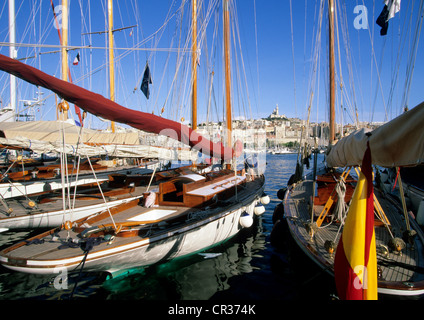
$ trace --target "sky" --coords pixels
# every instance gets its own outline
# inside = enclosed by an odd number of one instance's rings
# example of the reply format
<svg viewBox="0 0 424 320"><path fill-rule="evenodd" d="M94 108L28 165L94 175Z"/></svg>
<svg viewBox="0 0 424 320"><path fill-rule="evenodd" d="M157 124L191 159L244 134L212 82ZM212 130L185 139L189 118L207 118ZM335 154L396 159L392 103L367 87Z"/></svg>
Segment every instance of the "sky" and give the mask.
<svg viewBox="0 0 424 320"><path fill-rule="evenodd" d="M310 104L310 121L328 121L328 20L327 1L324 1L321 29L319 16L321 0L232 0L231 11L232 29L231 34L232 50L232 94L234 119L268 117L278 104L280 114L307 120ZM416 29L420 1L403 1L399 12L390 20L387 36L380 36L380 27L374 22L385 5L379 0L336 0L337 25L336 48L336 122L354 123L357 110L359 121L388 121L402 112L405 91L409 92L407 105L411 108L423 101L421 85L424 72L423 45ZM189 36L191 1L173 0L114 0L114 29L137 26L114 32L116 85L116 102L128 108L154 113L175 120L190 122L191 40ZM79 47L91 45L91 49L83 48L69 51L69 61L73 82L83 87L109 97L107 62L107 39L105 34L82 35L91 32L99 32L107 29L106 1L69 0L70 6L69 46ZM199 0L198 37L201 48L198 71L198 103L199 123L208 120L223 120L224 87L222 53L222 8L219 0ZM47 52L58 50L59 40L50 0L16 0L16 42L31 45L17 48L18 58L37 56L22 61L60 78L60 54ZM33 109L37 120L54 120L56 116L54 95L46 90L42 90L46 103ZM9 42L8 19L8 0L0 3L0 42ZM150 87L150 96L148 100L139 89L146 62L150 67L153 83ZM2 107L9 103L9 79L7 74L0 72L0 94ZM36 95L36 88L18 81L18 100L33 99ZM109 123L90 116L87 120L91 126L105 127ZM61 19L60 0L53 0L59 23ZM0 48L0 54L9 55L9 47L3 44ZM82 58L77 66L71 65L78 52Z"/></svg>

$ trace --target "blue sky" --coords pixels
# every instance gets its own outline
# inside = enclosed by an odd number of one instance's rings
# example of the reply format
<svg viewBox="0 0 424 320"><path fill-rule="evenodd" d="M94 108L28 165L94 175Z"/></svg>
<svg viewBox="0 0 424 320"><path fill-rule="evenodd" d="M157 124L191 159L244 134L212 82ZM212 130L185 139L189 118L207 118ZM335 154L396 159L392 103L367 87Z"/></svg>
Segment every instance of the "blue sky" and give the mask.
<svg viewBox="0 0 424 320"><path fill-rule="evenodd" d="M293 0L290 14L290 0L238 0L236 4L238 31L234 29L232 41L237 47L241 44L243 56L239 55L240 49L233 51L233 105L235 118L266 117L279 104L280 114L305 119L312 88L310 84L312 71L320 1ZM189 23L190 1L185 1L184 10L180 12L181 0L114 1L114 29L137 25L130 37L130 29L114 33L115 48L129 48L137 45L145 51L128 51L117 49L116 76L117 102L126 107L158 114L164 106L163 116L178 120L182 117L189 121L190 95L190 59L187 51L180 51L181 60L177 60L178 41L182 48L190 48L190 43L184 45ZM336 45L336 67L338 80L340 76L338 47L339 43L344 89L343 105L347 110L341 114L340 88L337 82L337 122L353 123L353 105L357 108L360 121L382 121L395 117L401 110L406 77L412 49L419 1L403 1L401 10L389 23L388 34L384 37L379 34L380 29L374 22L384 6L381 0L340 0L337 8L339 12L339 41ZM90 37L81 33L106 30L105 0L94 1L70 0L70 35L69 45L80 46L91 44L94 48L69 51L69 61L73 79L77 84L108 97L108 84L105 64L107 60L106 45L105 35L94 34ZM222 12L220 5L211 12L201 52L198 85L199 123L206 120L206 106L210 104L212 113L218 113L214 119L222 120L223 91L222 68ZM49 0L16 0L17 24L17 43L58 45L59 41ZM327 67L327 3L321 31L320 55L313 94L311 121L325 121L327 117L328 74ZM421 85L424 68L422 59L415 60L408 105L412 108L423 100ZM57 53L39 55L39 59L29 59L25 62L60 78L60 59ZM146 99L138 87L147 60L154 76L150 99ZM42 107L35 109L37 119L52 120L56 117L52 95ZM0 7L0 41L8 42L8 8L6 0ZM369 25L367 29L355 29L354 21L360 15L353 10L358 4L366 8ZM0 73L2 105L9 102L8 78L4 73ZM19 82L19 99L32 99L35 95L35 88ZM18 58L34 56L34 48L18 48ZM202 5L199 29L211 2L198 0ZM211 71L214 71L212 98L208 98ZM74 67L71 63L78 51L81 56L80 64ZM423 42L418 41L417 57L423 54ZM9 55L9 47L1 46L0 53ZM102 121L91 119L93 125L106 126ZM181 61L179 72L175 77L176 61ZM55 51L55 48L41 48L37 52ZM340 24L342 18L348 31L344 33ZM55 7L60 4L60 0L53 0ZM171 19L164 25L169 12ZM411 12L415 12L409 26ZM214 38L215 24L218 29ZM91 77L86 76L95 70ZM402 58L397 62L398 54Z"/></svg>

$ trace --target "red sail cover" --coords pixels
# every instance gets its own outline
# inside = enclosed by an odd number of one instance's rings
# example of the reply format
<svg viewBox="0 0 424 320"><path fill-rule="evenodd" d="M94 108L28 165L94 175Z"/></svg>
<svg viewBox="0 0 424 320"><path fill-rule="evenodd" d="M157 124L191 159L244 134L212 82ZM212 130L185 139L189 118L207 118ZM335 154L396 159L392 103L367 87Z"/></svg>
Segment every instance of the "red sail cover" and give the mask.
<svg viewBox="0 0 424 320"><path fill-rule="evenodd" d="M109 120L125 124L144 131L168 136L194 148L206 155L227 161L231 160L234 153L233 149L229 147L225 147L220 143L215 143L205 138L187 126L155 115L126 108L100 95L80 87L74 84L64 81L49 75L37 69L0 54L0 69L35 85L43 87L54 92L64 99L76 105L82 109L97 116L105 118Z"/></svg>

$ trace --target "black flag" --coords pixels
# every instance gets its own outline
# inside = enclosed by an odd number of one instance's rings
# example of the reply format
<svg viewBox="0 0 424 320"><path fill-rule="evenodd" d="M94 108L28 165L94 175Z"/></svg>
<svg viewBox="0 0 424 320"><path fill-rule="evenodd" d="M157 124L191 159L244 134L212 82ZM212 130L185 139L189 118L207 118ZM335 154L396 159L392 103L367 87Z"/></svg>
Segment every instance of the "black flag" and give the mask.
<svg viewBox="0 0 424 320"><path fill-rule="evenodd" d="M146 64L146 67L144 73L143 78L140 89L143 92L147 99L149 99L149 84L152 84L152 81L150 71L148 64Z"/></svg>
<svg viewBox="0 0 424 320"><path fill-rule="evenodd" d="M388 24L389 17L388 19L389 14L389 10L387 5L385 5L382 11L376 21L377 25L381 26L380 35L382 35L382 36L387 34L388 27L389 23Z"/></svg>
<svg viewBox="0 0 424 320"><path fill-rule="evenodd" d="M385 5L382 11L376 21L377 24L381 27L380 34L383 36L387 34L387 32L389 24L389 20L394 17L396 13L400 11L401 1L402 0L385 0Z"/></svg>

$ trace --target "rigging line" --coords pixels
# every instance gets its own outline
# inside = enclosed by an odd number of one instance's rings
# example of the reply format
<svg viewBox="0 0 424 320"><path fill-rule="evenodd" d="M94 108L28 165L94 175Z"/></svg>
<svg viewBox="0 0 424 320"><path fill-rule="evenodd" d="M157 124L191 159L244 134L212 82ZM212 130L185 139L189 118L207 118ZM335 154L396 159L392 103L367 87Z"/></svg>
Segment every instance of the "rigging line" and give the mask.
<svg viewBox="0 0 424 320"><path fill-rule="evenodd" d="M339 40L339 33L337 28L338 49L340 69L340 89L341 113L342 123L349 123L344 118L344 113L346 110L346 114L355 125L357 129L359 126L359 121L355 115L357 115L356 108L356 97L354 81L353 73L352 69L353 65L349 43L350 43L350 39L348 35L346 35L347 31L347 22L346 7L344 6L343 10L339 5L338 10L340 14L340 23L343 40L345 44L346 57L348 69L348 73L350 80L351 97L350 96L343 80L341 61L342 57L341 56ZM353 98L353 103L350 99Z"/></svg>
<svg viewBox="0 0 424 320"><path fill-rule="evenodd" d="M336 6L337 15L335 13L336 27L337 44L338 50L339 70L340 92L340 103L341 119L342 127L345 122L344 117L344 112L346 109L343 98L346 90L344 90L344 86L343 73L341 63L342 55L341 57L340 42L340 34L341 33L344 40L343 19L343 11L341 7L339 1ZM343 128L341 131L341 136L343 136ZM339 31L339 18L340 20L340 32Z"/></svg>
<svg viewBox="0 0 424 320"><path fill-rule="evenodd" d="M324 0L321 0L320 9L319 8L318 18L317 31L315 35L315 44L313 44L313 48L314 48L312 56L311 67L311 71L309 77L309 86L310 96L312 97L310 101L308 100L306 105L307 113L309 113L308 109L309 109L313 102L313 97L316 85L316 82L318 78L318 70L319 70L318 66L321 47L322 24L324 11Z"/></svg>
<svg viewBox="0 0 424 320"><path fill-rule="evenodd" d="M420 8L418 12L420 18L418 20L415 31L414 36L415 42L414 40L413 46L409 60L407 71L407 77L405 81L405 85L406 89L402 100L402 104L403 108L407 108L409 99L411 85L413 74L415 67L415 63L418 49L418 45L422 28L422 24L424 15L424 0L421 0L420 4Z"/></svg>
<svg viewBox="0 0 424 320"><path fill-rule="evenodd" d="M117 228L111 212L108 203L105 198L104 194L97 178L97 176L93 167L89 156L87 152L86 157L91 169L95 179L103 200L105 204L110 217L116 231Z"/></svg>
<svg viewBox="0 0 424 320"><path fill-rule="evenodd" d="M377 64L376 55L375 53L374 44L372 40L372 37L370 29L368 27L368 32L370 40L371 45L371 49L372 53L371 55L372 57L371 62L374 62L376 70L378 81L378 83L382 98L383 102L383 105L385 113L385 120L387 121L388 119L387 108L384 96L384 92L383 91L381 77L379 67ZM373 116L373 114L371 113L370 117L370 122L372 122ZM363 0L363 4L364 2L364 0ZM372 67L371 70L373 69Z"/></svg>
<svg viewBox="0 0 424 320"><path fill-rule="evenodd" d="M142 43L146 43L148 41L155 39L154 48L158 48L157 47L162 36L169 21L179 12L181 11L184 6L185 0L183 0L181 5L177 11L171 15L170 16L171 8L172 8L175 1L176 0L173 0L172 4L171 4L164 22L161 27L147 38L142 41ZM136 83L135 87L138 88L141 82L143 77L143 72ZM152 58L153 52L158 50L151 50L150 54L147 58L146 56L146 61L150 61ZM141 46L137 43L137 47ZM157 37L155 36L160 35Z"/></svg>
<svg viewBox="0 0 424 320"><path fill-rule="evenodd" d="M244 78L246 89L247 102L249 107L250 115L251 120L253 117L252 111L250 103L250 97L249 93L245 67L242 50L241 42L240 37L240 33L238 21L238 14L237 16L235 5L234 7L234 14L231 16L234 16L233 23L234 24L233 31L233 38L234 48L236 48L236 37L235 32L237 33L237 37L238 41L240 58L241 62L241 67L243 71ZM240 81L238 81L240 93L238 94L241 94L243 90L242 89L241 83L240 69L238 61L238 58L236 58L236 62L237 76L240 80ZM244 114L247 119L245 108L242 108L245 110ZM244 101L243 96L242 94L241 98L243 102ZM242 114L241 110L239 109L240 114ZM242 106L244 106L244 103L242 103ZM239 107L240 109L240 104Z"/></svg>
<svg viewBox="0 0 424 320"><path fill-rule="evenodd" d="M179 62L177 62L176 71L166 98L164 104L165 105L166 105L172 91L172 87L173 87L175 83L180 69L183 61L185 61L182 56ZM191 32L193 30L190 30L188 34L186 39L185 46L186 48L190 48L189 47L190 40L193 35ZM183 92L183 97L186 97L186 94L185 94L187 86L184 86ZM186 82L189 76L189 71L187 67L186 74ZM190 82L192 85L193 80L192 76L191 78L190 76ZM211 15L207 15L206 18L210 19ZM208 20L204 22L204 25L208 24ZM186 58L189 59L189 57Z"/></svg>
<svg viewBox="0 0 424 320"><path fill-rule="evenodd" d="M215 63L217 60L217 40L219 25L220 18L219 9L216 5L215 9L214 30L212 40L212 50L210 60L211 58L211 63L212 67L210 73L210 80L211 84L210 85L211 91L210 93L212 98L214 102L214 107L215 113L217 116L219 115L217 102L216 99L214 87L215 87L213 84L215 72L214 73L215 67ZM209 123L210 119L211 107L209 106L207 113L207 123Z"/></svg>
<svg viewBox="0 0 424 320"><path fill-rule="evenodd" d="M162 75L159 85L157 89L158 94L156 95L156 99L152 109L155 110L160 110L160 108L158 106L159 93L160 91L166 76L166 74L167 73L163 72ZM164 71L166 70L170 60L170 56L168 52L168 54L163 68ZM175 32L171 40L171 46L173 45L175 37ZM164 103L164 107L166 104L167 103ZM160 115L160 112L159 113Z"/></svg>
<svg viewBox="0 0 424 320"><path fill-rule="evenodd" d="M216 114L217 112L216 100L214 94L214 80L216 64L217 40L219 21L220 18L218 5L216 0L210 7L210 16L214 15L214 25L212 34L211 47L211 51L210 55L206 50L208 65L207 74L209 91L207 92L208 102L206 113L206 123L208 124L211 118L211 101L213 98Z"/></svg>
<svg viewBox="0 0 424 320"><path fill-rule="evenodd" d="M390 111L392 107L392 102L395 88L398 80L398 76L400 69L400 65L401 63L405 45L406 45L406 41L407 37L405 35L404 37L400 37L400 40L398 45L396 63L395 61L395 66L394 71L392 75L390 90L388 100L388 107ZM409 5L412 3L411 13L411 17L409 20L409 27L406 27L406 23L407 19L406 18L404 19L402 27L399 25L400 30L400 34L402 34L406 28L410 29L411 28L412 18L412 14L414 5L414 1L408 1L408 7L406 8L406 12L408 12Z"/></svg>
<svg viewBox="0 0 424 320"><path fill-rule="evenodd" d="M62 193L62 201L64 215L63 216L64 219L67 210L66 203L66 194L65 173L65 169L64 171L65 166L67 166L66 160L66 156L64 143L65 139L64 128L64 121L60 121L60 130L62 146L63 150L60 153L60 171L62 187L61 189ZM60 112L61 120L63 120L64 115L63 110L58 111Z"/></svg>
<svg viewBox="0 0 424 320"><path fill-rule="evenodd" d="M207 32L206 34L208 23L202 23L200 27L200 32L198 48L198 61L200 67L200 55L201 49L204 53L201 54L205 56L202 63L206 65L205 68L201 68L199 72L203 71L203 75L205 80L204 90L206 110L206 117L205 121L207 122L208 116L208 111L210 107L210 94L211 72L211 68L209 58L209 49L208 45ZM198 18L198 22L201 21L205 22L206 20L210 21L210 18L207 18L208 16L213 14L213 10L211 10L212 6L211 7L212 2L209 2L209 6L207 7L205 13L205 6L201 6L201 9L203 9L201 18ZM204 119L202 114L202 120L199 118L198 122L201 123L203 119Z"/></svg>
<svg viewBox="0 0 424 320"><path fill-rule="evenodd" d="M253 118L253 114L251 104L249 85L247 80L246 69L246 65L244 61L244 58L242 46L240 34L239 17L237 13L235 13L235 22L238 38L239 47L241 60L241 65L243 73L245 85L248 107L249 107L250 117L251 121ZM250 64L248 64L249 71L250 75L252 74L250 66ZM245 109L245 117L248 118L246 112L247 112ZM255 95L255 91L253 89L253 95ZM246 55L249 56L247 51Z"/></svg>
<svg viewBox="0 0 424 320"><path fill-rule="evenodd" d="M258 94L257 103L257 108L261 105L260 102L260 87L259 82L260 84L259 69L259 60L258 45L257 26L257 21L256 4L256 0L254 0L254 16L255 36L255 43L256 55L256 59L257 79L257 90Z"/></svg>
<svg viewBox="0 0 424 320"><path fill-rule="evenodd" d="M304 5L305 9L304 14L305 19L304 24L304 34L303 49L304 47L303 54L303 78L302 76L303 81L303 85L305 84L306 72L305 68L306 66L306 42L307 36L306 38L307 22L307 17L308 19L307 12L307 0L305 0L305 4Z"/></svg>
<svg viewBox="0 0 424 320"><path fill-rule="evenodd" d="M73 50L83 49L98 50L105 50L109 48L106 46L94 46L90 45L82 46L66 46L58 45L42 44L20 43L14 43L13 45L16 47L39 48L57 48L59 49L65 47L68 51ZM137 47L141 44L144 44L148 40L144 40L140 43L139 43L134 47L114 47L114 50L137 51L165 52L174 52L176 53L181 52L185 53L190 51L191 49L187 48L183 49L173 48L172 47L168 48L141 48ZM10 42L0 42L0 46L7 47L12 45Z"/></svg>
<svg viewBox="0 0 424 320"><path fill-rule="evenodd" d="M346 7L344 4L343 9L339 7L340 17L341 17L340 22L344 46L346 54L346 59L350 86L345 89L349 88L351 90L351 94L353 98L353 105L348 103L348 108L349 106L350 111L355 118L353 120L351 115L349 115L358 128L359 124L359 121L354 115L358 113L355 110L357 109L356 92L354 84L354 77L353 68L354 62L352 56L351 50L350 39L348 29L347 15L346 11ZM346 90L343 91L347 94ZM348 95L343 95L346 96Z"/></svg>
<svg viewBox="0 0 424 320"><path fill-rule="evenodd" d="M185 64L186 59L189 59L189 55L181 55L177 61L176 68L173 79L172 80L165 100L163 104L164 106L167 105L169 99L172 92L173 92L173 88L179 75L179 72L183 63ZM180 85L182 89L181 92L181 96L183 100L184 98L187 87L183 85L182 87L183 83L187 83L187 80L189 76L189 68L183 68L181 69L185 70L185 75L180 75L185 78L185 80L180 82ZM186 37L184 45L184 48L189 48L190 45L189 45L192 34L191 31L191 27ZM180 23L182 24L183 22L181 19ZM191 83L192 83L193 79L190 79ZM158 95L156 100L156 102L159 97Z"/></svg>
<svg viewBox="0 0 424 320"><path fill-rule="evenodd" d="M385 49L386 43L386 39L388 38L384 38L382 47L381 51L379 68L381 71L382 67L383 61ZM378 88L376 88L375 96L374 97L374 101L372 105L372 110L371 114L372 114L371 122L372 122L374 113L375 111L376 102L378 94ZM387 114L387 119L385 120L388 120L388 116Z"/></svg>
<svg viewBox="0 0 424 320"><path fill-rule="evenodd" d="M292 52L292 57L293 71L294 91L294 97L295 111L296 116L297 114L297 110L296 91L296 78L295 63L295 59L294 40L293 22L292 5L292 0L289 1L290 5L290 20L291 32Z"/></svg>
<svg viewBox="0 0 424 320"><path fill-rule="evenodd" d="M182 30L183 24L180 22L183 20L184 14L184 5L180 10L179 14L176 19L176 28L179 28L178 39L178 43L177 47L180 48L182 43L182 39L183 29ZM181 94L181 90L174 90L172 101L177 101L174 104L178 105L178 101L180 100ZM180 51L178 51L177 54L176 61L179 61L181 58ZM176 113L174 114L173 112L172 116L176 115Z"/></svg>

